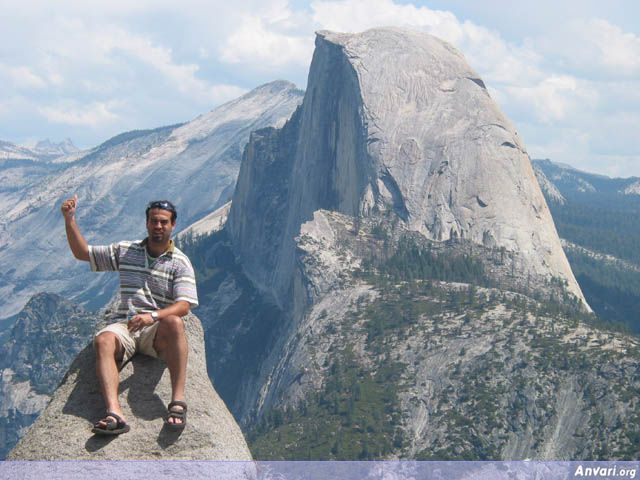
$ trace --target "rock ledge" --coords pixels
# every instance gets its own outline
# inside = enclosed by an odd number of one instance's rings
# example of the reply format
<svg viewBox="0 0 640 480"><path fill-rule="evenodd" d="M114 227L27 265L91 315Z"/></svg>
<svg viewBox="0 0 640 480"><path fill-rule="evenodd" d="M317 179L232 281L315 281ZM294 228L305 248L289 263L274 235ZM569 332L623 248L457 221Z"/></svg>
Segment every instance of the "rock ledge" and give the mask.
<svg viewBox="0 0 640 480"><path fill-rule="evenodd" d="M252 458L241 431L231 414L212 386L207 374L202 325L197 317L191 314L184 320L189 344L189 355L186 394L189 407L187 427L181 432L174 432L164 426L164 418L171 391L169 373L163 361L142 355L137 356L120 371L120 401L125 415L132 431L114 438L96 436L91 433L92 423L104 415L104 405L96 378L93 348L91 343L78 355L41 416L8 455L7 460L169 460L250 461Z"/></svg>

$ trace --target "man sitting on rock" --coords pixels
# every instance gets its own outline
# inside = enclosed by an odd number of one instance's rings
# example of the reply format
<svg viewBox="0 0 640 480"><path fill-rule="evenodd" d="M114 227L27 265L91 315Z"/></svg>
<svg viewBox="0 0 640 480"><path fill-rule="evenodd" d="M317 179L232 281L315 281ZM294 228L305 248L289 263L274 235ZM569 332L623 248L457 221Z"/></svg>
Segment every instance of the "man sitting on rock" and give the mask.
<svg viewBox="0 0 640 480"><path fill-rule="evenodd" d="M75 219L78 198L76 194L72 199L64 201L61 208L65 221L67 237L72 252L77 259L90 262L92 271L118 270L120 274L120 300L116 314L118 321L109 325L97 333L94 339L96 358L96 371L107 411L105 417L94 425L93 432L102 435L116 435L130 430L118 402L119 369L137 352L165 359L170 374L172 391L172 399L168 406L168 415L165 421L169 428L180 429L185 427L187 408L184 396L188 349L182 317L188 314L191 307L198 304L194 272L188 257L176 247L170 237L175 227L177 215L174 205L167 201L155 201L148 204L146 211L146 226L149 236L141 241L124 241L107 246L89 246L80 231Z"/></svg>

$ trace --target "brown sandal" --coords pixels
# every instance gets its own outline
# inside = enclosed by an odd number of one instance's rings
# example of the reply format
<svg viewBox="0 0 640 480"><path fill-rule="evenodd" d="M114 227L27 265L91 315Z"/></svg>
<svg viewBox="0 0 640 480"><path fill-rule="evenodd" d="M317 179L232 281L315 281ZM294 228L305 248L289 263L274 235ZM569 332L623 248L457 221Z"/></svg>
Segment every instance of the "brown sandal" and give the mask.
<svg viewBox="0 0 640 480"><path fill-rule="evenodd" d="M173 401L168 404L168 415L165 420L165 424L171 428L176 430L184 428L186 424L187 418L187 403L180 401ZM170 422L168 420L172 418L175 420L181 420L181 423ZM182 407L182 409L177 409L174 407Z"/></svg>
<svg viewBox="0 0 640 480"><path fill-rule="evenodd" d="M130 430L130 426L125 422L124 422L120 416L112 412L107 412L105 418L97 422L92 429L92 433L99 435L117 435L128 432ZM100 422L104 422L106 425L100 425Z"/></svg>

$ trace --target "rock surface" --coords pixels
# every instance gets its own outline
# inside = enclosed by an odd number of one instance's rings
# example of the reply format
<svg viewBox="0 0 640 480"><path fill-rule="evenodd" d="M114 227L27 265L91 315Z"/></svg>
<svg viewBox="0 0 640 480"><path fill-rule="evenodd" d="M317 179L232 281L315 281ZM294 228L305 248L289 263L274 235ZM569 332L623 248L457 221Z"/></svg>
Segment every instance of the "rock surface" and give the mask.
<svg viewBox="0 0 640 480"><path fill-rule="evenodd" d="M75 360L45 411L8 456L7 460L230 460L249 461L251 456L241 431L230 413L213 388L207 374L202 327L198 318L191 314L185 320L189 349L188 375L186 393L188 406L188 424L182 432L172 432L162 423L171 392L169 374L163 361L139 354L120 371L120 402L131 428L130 432L114 438L94 436L91 432L92 423L104 415L104 406L94 372L95 365L92 345L88 345Z"/></svg>
<svg viewBox="0 0 640 480"><path fill-rule="evenodd" d="M566 200L557 187L547 178L539 164L533 164L533 168L538 182L542 190L546 195L550 202L554 202L562 205L566 204Z"/></svg>
<svg viewBox="0 0 640 480"><path fill-rule="evenodd" d="M227 224L244 269L253 282L284 306L291 298L295 264L295 237L318 209L337 211L355 218L390 215L431 240L442 241L460 237L488 247L502 248L519 254L521 273L550 280L553 276L566 282L567 288L587 306L563 252L549 210L537 182L522 139L491 98L482 80L467 64L462 54L444 41L420 32L385 27L353 35L319 31L304 100L297 112L281 130L268 129L254 133L247 148Z"/></svg>
<svg viewBox="0 0 640 480"><path fill-rule="evenodd" d="M504 290L459 282L407 281L355 272L362 249L383 251L385 242L375 223L363 219L355 236L352 217L320 210L304 226L298 241L297 261L313 302L275 354L274 366L255 405L262 410L262 425L247 433L253 453L258 460L328 459L487 460L632 460L637 453L636 431L640 425L635 392L640 385L640 344L636 336L602 330L552 308L546 298L542 301ZM376 403L380 410L369 414ZM391 398L382 393L396 392Z"/></svg>
<svg viewBox="0 0 640 480"><path fill-rule="evenodd" d="M626 195L640 195L640 182L637 182L637 181L629 185L620 192Z"/></svg>
<svg viewBox="0 0 640 480"><path fill-rule="evenodd" d="M78 305L52 293L40 293L31 298L15 320L12 327L1 337L0 344L0 459L4 457L44 409L49 401L51 395L78 353L83 349L94 330L97 323L97 316L88 312Z"/></svg>

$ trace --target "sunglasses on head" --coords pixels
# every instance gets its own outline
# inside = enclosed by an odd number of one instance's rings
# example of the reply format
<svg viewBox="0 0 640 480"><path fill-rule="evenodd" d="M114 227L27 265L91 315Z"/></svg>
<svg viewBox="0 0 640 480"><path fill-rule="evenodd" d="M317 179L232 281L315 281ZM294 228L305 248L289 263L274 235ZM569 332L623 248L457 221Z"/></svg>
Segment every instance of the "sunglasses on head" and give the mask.
<svg viewBox="0 0 640 480"><path fill-rule="evenodd" d="M153 201L155 202L150 202L147 207L147 210L154 208L159 208L170 211L170 212L175 213L176 213L175 207L170 203L166 201Z"/></svg>

